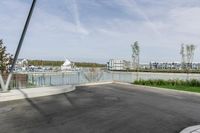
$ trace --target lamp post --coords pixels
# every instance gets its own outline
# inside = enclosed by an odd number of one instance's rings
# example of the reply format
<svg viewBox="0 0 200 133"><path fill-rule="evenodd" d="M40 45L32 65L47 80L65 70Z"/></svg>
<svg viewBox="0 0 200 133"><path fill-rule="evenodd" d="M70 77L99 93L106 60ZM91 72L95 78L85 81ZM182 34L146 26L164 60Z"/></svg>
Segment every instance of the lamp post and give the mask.
<svg viewBox="0 0 200 133"><path fill-rule="evenodd" d="M22 46L27 30L32 16L35 5L37 0L33 0L32 3L29 13L27 18L22 32L21 37L18 44L15 54L13 62L9 73L8 77L6 81L6 84L3 83L5 82L2 82L2 75L0 75L0 81L3 91L4 92L8 91L8 89L13 73L16 63L17 60Z"/></svg>

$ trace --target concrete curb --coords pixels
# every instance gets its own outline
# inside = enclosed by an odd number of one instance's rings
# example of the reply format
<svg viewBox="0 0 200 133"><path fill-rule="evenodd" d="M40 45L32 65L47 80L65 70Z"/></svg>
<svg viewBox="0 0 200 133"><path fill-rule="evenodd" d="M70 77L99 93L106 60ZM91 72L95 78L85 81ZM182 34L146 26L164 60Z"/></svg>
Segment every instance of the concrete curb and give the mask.
<svg viewBox="0 0 200 133"><path fill-rule="evenodd" d="M187 94L191 95L200 96L200 93L190 92L175 90L164 88L155 87L140 85L136 85L129 83L120 82L116 81L111 81L109 82L105 82L87 83L78 85L74 85L56 86L50 87L32 88L24 89L12 90L7 93L0 93L0 102L2 102L16 100L30 98L42 97L44 96L55 95L70 92L75 90L77 88L75 87L84 86L91 86L100 85L116 83L117 84L126 85L130 86L141 87L145 89L152 89L161 91L174 92L183 94Z"/></svg>
<svg viewBox="0 0 200 133"><path fill-rule="evenodd" d="M191 95L200 96L200 93L191 92L187 91L177 90L170 89L157 87L146 86L140 85L134 85L132 86L136 86L140 87L138 86L142 87L141 86L145 88L150 88L154 89L167 91L179 93L183 94L187 94Z"/></svg>
<svg viewBox="0 0 200 133"><path fill-rule="evenodd" d="M76 89L75 86L71 85L67 85L65 86L58 86L50 87L34 88L22 89L12 90L7 93L0 93L0 102L2 102L16 100L24 99L29 98L41 97L46 96L60 94L70 92L75 90Z"/></svg>
<svg viewBox="0 0 200 133"><path fill-rule="evenodd" d="M134 84L123 82L117 81L113 81L113 83L124 85L134 86L132 85Z"/></svg>
<svg viewBox="0 0 200 133"><path fill-rule="evenodd" d="M200 133L200 125L195 125L197 126L193 126L186 128L182 131L179 133Z"/></svg>
<svg viewBox="0 0 200 133"><path fill-rule="evenodd" d="M0 93L0 102L2 102L16 100L24 99L29 98L33 98L47 96L60 94L69 92L73 91L79 86L90 86L97 85L110 84L114 82L98 82L96 83L89 83L77 85L72 85L58 86L48 87L34 88L30 88L22 89L12 90L6 93Z"/></svg>
<svg viewBox="0 0 200 133"><path fill-rule="evenodd" d="M76 86L76 87L85 86L92 86L99 85L110 84L115 83L111 81L109 82L98 82L92 83L88 83L77 85Z"/></svg>
<svg viewBox="0 0 200 133"><path fill-rule="evenodd" d="M200 96L200 93L191 92L187 91L176 90L164 88L156 87L141 85L137 85L129 83L117 82L112 82L114 83L123 85L127 85L131 86L140 87L147 89L154 89L163 91L174 92L183 94L187 94L196 96Z"/></svg>

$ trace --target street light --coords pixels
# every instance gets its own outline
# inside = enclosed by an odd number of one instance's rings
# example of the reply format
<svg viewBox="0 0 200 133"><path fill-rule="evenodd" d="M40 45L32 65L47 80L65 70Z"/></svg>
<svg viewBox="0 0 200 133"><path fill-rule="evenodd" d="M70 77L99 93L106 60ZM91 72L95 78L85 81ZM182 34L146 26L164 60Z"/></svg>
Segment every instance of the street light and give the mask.
<svg viewBox="0 0 200 133"><path fill-rule="evenodd" d="M0 76L0 80L1 86L3 90L3 92L9 91L8 90L8 88L12 77L16 62L18 58L23 42L28 28L33 12L35 5L37 0L33 0L32 3L28 16L25 23L23 31L21 35L21 37L18 44L15 54L13 62L9 73L8 77L6 81L6 85L5 86L3 79L1 74Z"/></svg>

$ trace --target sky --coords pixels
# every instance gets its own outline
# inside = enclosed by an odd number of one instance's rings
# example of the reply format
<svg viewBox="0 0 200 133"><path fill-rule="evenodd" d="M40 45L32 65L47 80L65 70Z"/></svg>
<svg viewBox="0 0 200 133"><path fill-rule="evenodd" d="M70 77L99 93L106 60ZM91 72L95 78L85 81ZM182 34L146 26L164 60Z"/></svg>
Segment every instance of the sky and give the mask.
<svg viewBox="0 0 200 133"><path fill-rule="evenodd" d="M131 60L131 53L132 55L131 44L138 40L141 50L140 57L141 63L149 63L150 61L169 62L176 61L181 62L180 49L181 43L197 45L196 46L194 61L196 62L200 62L200 56L198 56L200 52L200 0L38 0L22 48L19 58L51 60L64 60L67 58L73 61L81 61L105 63L110 59L120 59ZM7 47L8 52L14 54L29 10L32 0L0 0L0 39L3 39L4 43Z"/></svg>

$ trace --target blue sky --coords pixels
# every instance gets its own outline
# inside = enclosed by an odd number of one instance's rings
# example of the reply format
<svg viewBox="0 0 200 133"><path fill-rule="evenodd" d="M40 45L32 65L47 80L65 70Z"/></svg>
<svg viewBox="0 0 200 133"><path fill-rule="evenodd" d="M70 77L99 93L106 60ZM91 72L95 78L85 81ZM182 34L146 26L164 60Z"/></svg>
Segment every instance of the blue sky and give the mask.
<svg viewBox="0 0 200 133"><path fill-rule="evenodd" d="M68 58L75 61L94 61L104 63L112 58L131 60L131 49L130 45L135 41L139 41L141 49L141 63L147 63L150 61L180 61L180 56L179 52L181 43L195 44L197 47L195 54L195 61L200 63L200 57L198 57L200 40L200 16L200 0L58 0L38 0L22 49L20 56L20 58L38 59L61 60ZM0 0L0 38L2 38L10 53L14 53L32 0Z"/></svg>

